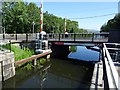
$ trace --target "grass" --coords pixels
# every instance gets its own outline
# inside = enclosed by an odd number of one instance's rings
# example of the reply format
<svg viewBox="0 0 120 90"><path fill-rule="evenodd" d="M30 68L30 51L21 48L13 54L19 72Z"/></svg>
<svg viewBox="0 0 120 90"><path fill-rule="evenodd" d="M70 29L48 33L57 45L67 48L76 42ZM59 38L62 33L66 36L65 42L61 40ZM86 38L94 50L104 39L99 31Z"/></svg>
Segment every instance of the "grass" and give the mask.
<svg viewBox="0 0 120 90"><path fill-rule="evenodd" d="M33 55L34 53L34 51L29 49L29 48L24 49L24 50L17 46L13 45L11 45L11 48L9 44L2 46L7 49L11 49L10 48L12 49L10 50L14 52L15 60L16 61L29 57Z"/></svg>
<svg viewBox="0 0 120 90"><path fill-rule="evenodd" d="M10 50L14 52L15 60L16 61L18 61L22 59L27 58L33 55L34 53L34 51L29 49L30 48L21 49L20 47L13 45L8 44L6 45L1 46L6 49L10 49L8 50L12 49ZM34 67L32 63L32 61L28 62L24 64L22 64L19 66L15 68L17 68L22 66L27 70L31 70L32 68L33 67ZM46 63L46 59L45 58L41 58L37 60L37 65L39 66L40 65L44 65Z"/></svg>

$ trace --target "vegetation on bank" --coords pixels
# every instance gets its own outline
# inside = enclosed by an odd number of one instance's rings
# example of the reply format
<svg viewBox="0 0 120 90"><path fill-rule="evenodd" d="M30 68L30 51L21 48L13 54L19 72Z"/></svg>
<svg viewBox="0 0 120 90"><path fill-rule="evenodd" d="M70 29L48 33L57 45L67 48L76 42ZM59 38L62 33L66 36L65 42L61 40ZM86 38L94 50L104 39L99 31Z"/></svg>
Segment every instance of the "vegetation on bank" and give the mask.
<svg viewBox="0 0 120 90"><path fill-rule="evenodd" d="M102 32L109 32L109 30L116 30L114 29L120 30L120 13L119 13L115 15L113 19L108 20L107 23L106 22L103 26L102 24L101 31Z"/></svg>
<svg viewBox="0 0 120 90"><path fill-rule="evenodd" d="M77 47L75 46L70 46L69 51L74 52L78 51L77 50Z"/></svg>
<svg viewBox="0 0 120 90"><path fill-rule="evenodd" d="M8 49L14 52L15 60L16 61L20 61L18 60L24 59L30 57L34 54L34 51L29 49L30 48L21 49L20 47L13 45L8 44L6 45L1 46L6 49ZM25 69L30 70L34 67L33 64L33 63L34 62L30 61L26 63L21 65L20 66L23 66ZM37 66L43 65L48 61L44 58L41 58L37 60ZM19 66L18 66L18 67L19 67Z"/></svg>
<svg viewBox="0 0 120 90"><path fill-rule="evenodd" d="M22 49L19 47L14 45L6 44L8 45L4 45L3 47L10 50L14 52L15 60L16 61L29 57L33 55L34 53L34 51L29 49L29 48Z"/></svg>

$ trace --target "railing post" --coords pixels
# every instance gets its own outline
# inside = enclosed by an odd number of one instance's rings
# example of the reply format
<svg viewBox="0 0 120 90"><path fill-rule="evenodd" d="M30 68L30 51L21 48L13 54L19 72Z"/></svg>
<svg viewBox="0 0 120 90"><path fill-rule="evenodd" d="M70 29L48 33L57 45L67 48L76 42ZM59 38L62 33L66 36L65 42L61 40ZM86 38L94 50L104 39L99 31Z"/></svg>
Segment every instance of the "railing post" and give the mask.
<svg viewBox="0 0 120 90"><path fill-rule="evenodd" d="M76 34L74 32L74 42L76 38Z"/></svg>
<svg viewBox="0 0 120 90"><path fill-rule="evenodd" d="M5 26L3 29L3 39L5 39Z"/></svg>
<svg viewBox="0 0 120 90"><path fill-rule="evenodd" d="M28 45L28 33L26 33L26 48Z"/></svg>
<svg viewBox="0 0 120 90"><path fill-rule="evenodd" d="M9 41L10 53L11 51L11 40L9 40Z"/></svg>
<svg viewBox="0 0 120 90"><path fill-rule="evenodd" d="M94 40L94 32L92 35L92 43Z"/></svg>
<svg viewBox="0 0 120 90"><path fill-rule="evenodd" d="M16 41L17 39L17 32L16 34Z"/></svg>
<svg viewBox="0 0 120 90"><path fill-rule="evenodd" d="M5 34L3 32L3 41L5 38Z"/></svg>
<svg viewBox="0 0 120 90"><path fill-rule="evenodd" d="M60 32L59 34L59 42L60 40Z"/></svg>
<svg viewBox="0 0 120 90"><path fill-rule="evenodd" d="M28 33L26 33L26 43L28 40Z"/></svg>

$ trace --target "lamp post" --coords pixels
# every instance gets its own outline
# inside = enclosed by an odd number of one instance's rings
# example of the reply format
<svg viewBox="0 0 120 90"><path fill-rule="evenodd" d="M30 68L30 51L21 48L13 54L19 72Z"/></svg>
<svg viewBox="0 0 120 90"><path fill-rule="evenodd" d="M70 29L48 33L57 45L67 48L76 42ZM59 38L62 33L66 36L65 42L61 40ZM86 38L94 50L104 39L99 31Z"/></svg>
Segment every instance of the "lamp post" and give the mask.
<svg viewBox="0 0 120 90"><path fill-rule="evenodd" d="M35 22L34 21L32 22L33 26L33 37L34 35L34 28Z"/></svg>

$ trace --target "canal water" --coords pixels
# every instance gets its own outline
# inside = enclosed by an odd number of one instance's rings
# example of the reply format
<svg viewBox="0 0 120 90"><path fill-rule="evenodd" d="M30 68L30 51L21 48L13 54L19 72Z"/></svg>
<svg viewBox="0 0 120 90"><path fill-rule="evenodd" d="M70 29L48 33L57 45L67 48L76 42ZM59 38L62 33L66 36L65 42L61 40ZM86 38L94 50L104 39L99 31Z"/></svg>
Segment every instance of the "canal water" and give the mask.
<svg viewBox="0 0 120 90"><path fill-rule="evenodd" d="M27 70L23 68L17 70L16 75L16 76L10 79L5 81L2 86L3 90L5 88L42 88L71 88L76 89L85 88L89 89L93 72L94 64L92 62L88 62L81 60L71 59L68 58L64 59L52 58L51 57L50 62L46 63L41 69L41 66L39 66L30 70ZM93 59L98 59L99 57L100 56L93 56L97 54L98 54L96 51L96 54L92 52L88 52L93 54L92 56L95 58ZM76 48L79 49L84 48L80 46ZM88 57L87 59L89 59L89 55ZM87 56L84 58L86 59ZM68 56L69 58L69 55ZM83 60L83 57L82 58Z"/></svg>

